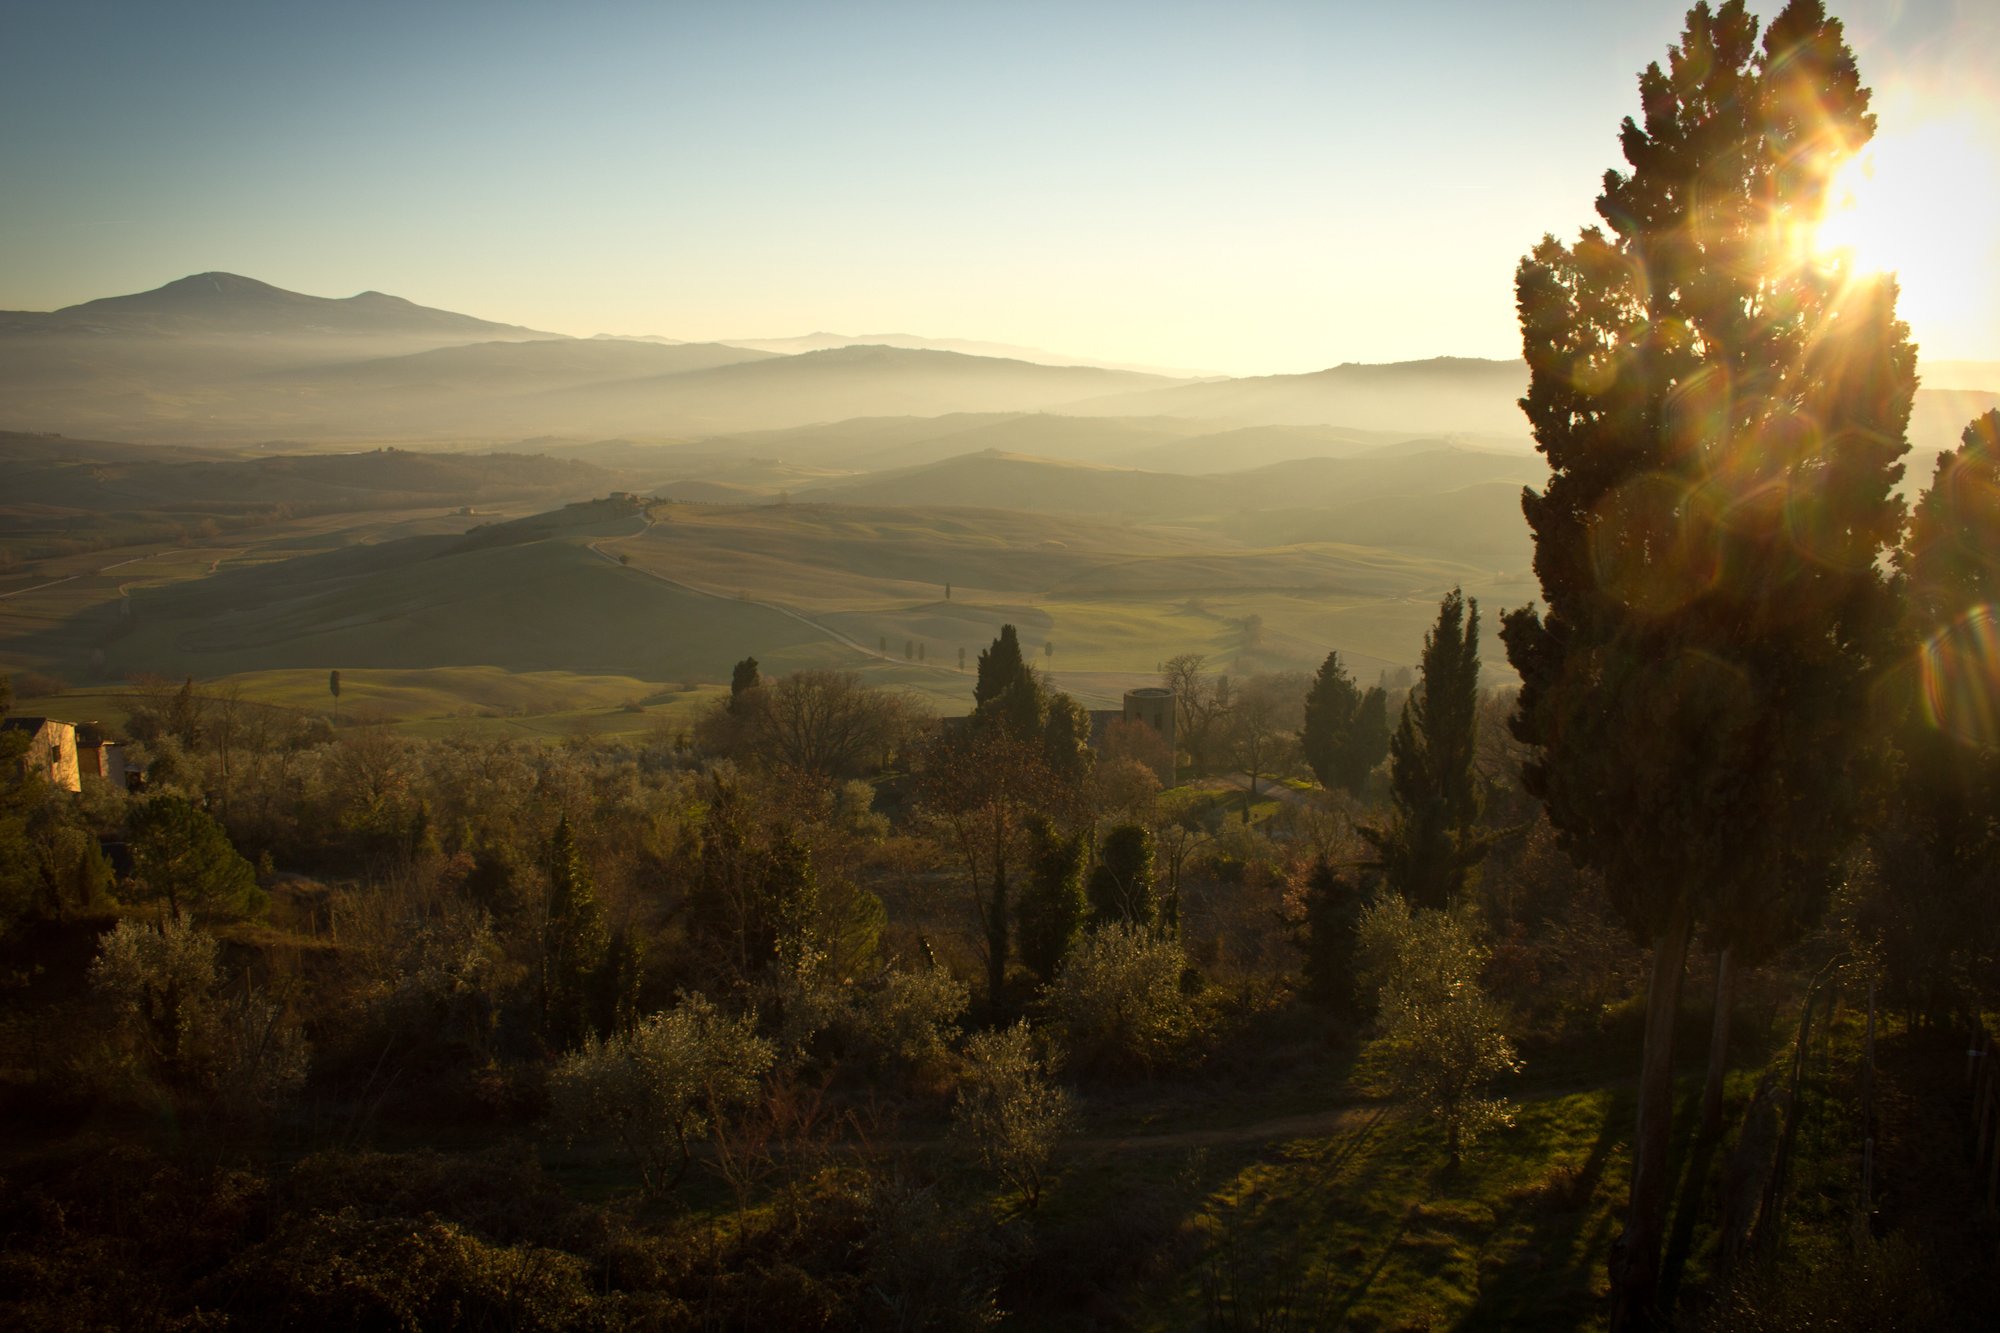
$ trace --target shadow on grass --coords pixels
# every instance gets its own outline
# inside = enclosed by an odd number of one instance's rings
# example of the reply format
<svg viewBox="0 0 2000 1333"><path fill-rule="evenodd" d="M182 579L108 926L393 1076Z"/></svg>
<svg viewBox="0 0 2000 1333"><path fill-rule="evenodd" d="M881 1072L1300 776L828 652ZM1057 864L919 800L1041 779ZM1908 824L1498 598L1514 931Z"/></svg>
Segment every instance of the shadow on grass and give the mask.
<svg viewBox="0 0 2000 1333"><path fill-rule="evenodd" d="M1692 1145L1684 1145L1679 1155L1680 1183L1673 1221L1662 1262L1659 1292L1660 1308L1665 1311L1673 1310L1693 1250L1696 1228L1711 1197L1711 1180L1721 1136L1703 1136L1699 1130L1699 1091L1685 1098L1676 1113L1676 1124L1694 1124Z"/></svg>
<svg viewBox="0 0 2000 1333"><path fill-rule="evenodd" d="M1580 1326L1595 1297L1592 1284L1608 1252L1617 1219L1616 1211L1592 1207L1614 1152L1625 1137L1633 1109L1629 1097L1607 1097L1590 1147L1580 1163L1520 1200L1535 1216L1525 1235L1510 1244L1515 1258L1491 1280L1481 1282L1476 1300L1457 1327L1469 1329L1488 1328L1555 1327L1547 1321L1553 1310L1575 1310Z"/></svg>

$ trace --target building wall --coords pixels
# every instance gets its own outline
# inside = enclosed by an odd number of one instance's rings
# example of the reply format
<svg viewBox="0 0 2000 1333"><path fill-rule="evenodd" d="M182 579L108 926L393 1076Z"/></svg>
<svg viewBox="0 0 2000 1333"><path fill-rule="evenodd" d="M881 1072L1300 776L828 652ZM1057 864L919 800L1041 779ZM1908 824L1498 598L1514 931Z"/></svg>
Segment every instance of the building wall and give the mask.
<svg viewBox="0 0 2000 1333"><path fill-rule="evenodd" d="M60 788L72 792L81 792L81 778L76 743L75 725L45 718L33 735L22 759L24 769L32 775L41 776Z"/></svg>
<svg viewBox="0 0 2000 1333"><path fill-rule="evenodd" d="M1123 703L1123 717L1129 721L1142 721L1161 734L1171 749L1176 743L1176 714L1174 697L1171 690L1161 687L1142 687L1125 692Z"/></svg>

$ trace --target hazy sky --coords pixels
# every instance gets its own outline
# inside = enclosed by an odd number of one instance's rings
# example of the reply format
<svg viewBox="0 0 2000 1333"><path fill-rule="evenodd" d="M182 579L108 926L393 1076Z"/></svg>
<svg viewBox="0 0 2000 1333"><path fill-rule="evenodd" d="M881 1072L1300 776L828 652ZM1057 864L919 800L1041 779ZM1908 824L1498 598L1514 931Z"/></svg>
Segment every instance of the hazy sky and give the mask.
<svg viewBox="0 0 2000 1333"><path fill-rule="evenodd" d="M1251 374L1431 355L1515 356L1514 263L1544 230L1570 235L1588 216L1621 117L1636 110L1636 73L1678 35L1686 5L1666 0L1402 0L1398 3L764 3L544 3L0 0L0 307L41 310L219 268L323 296L376 288L429 304L564 333L657 333L686 339L898 331L1029 344L1100 358ZM1859 233L1906 277L1905 312L1928 357L2000 358L2000 0L1835 0L1883 115L1875 193L1891 206Z"/></svg>

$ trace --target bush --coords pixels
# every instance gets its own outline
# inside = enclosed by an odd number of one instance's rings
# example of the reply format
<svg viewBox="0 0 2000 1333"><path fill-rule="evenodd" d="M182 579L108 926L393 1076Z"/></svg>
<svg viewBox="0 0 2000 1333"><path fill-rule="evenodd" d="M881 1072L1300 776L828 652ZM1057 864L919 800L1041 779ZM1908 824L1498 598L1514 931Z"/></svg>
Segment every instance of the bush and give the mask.
<svg viewBox="0 0 2000 1333"><path fill-rule="evenodd" d="M1379 1033L1363 1051L1363 1071L1433 1116L1445 1131L1450 1164L1457 1166L1463 1146L1473 1143L1482 1131L1511 1122L1508 1104L1483 1094L1495 1077L1521 1068L1503 1028L1504 1011L1482 989L1478 979L1488 957L1468 913L1411 908L1401 895L1388 894L1364 910L1358 929L1363 975L1379 986Z"/></svg>
<svg viewBox="0 0 2000 1333"><path fill-rule="evenodd" d="M618 1034L605 1041L589 1036L583 1048L561 1059L551 1078L552 1121L566 1140L605 1135L614 1138L632 1158L647 1194L659 1194L671 1188L686 1173L694 1140L712 1129L714 1118L749 1102L776 1056L772 1043L757 1036L755 1014L729 1019L700 994L686 995L675 1009L641 1020L630 1035Z"/></svg>
<svg viewBox="0 0 2000 1333"><path fill-rule="evenodd" d="M1193 1031L1193 1009L1181 986L1186 960L1179 943L1126 923L1112 923L1093 932L1070 954L1049 994L1049 1009L1070 1060L1085 1066L1150 1069L1171 1059Z"/></svg>
<svg viewBox="0 0 2000 1333"><path fill-rule="evenodd" d="M202 1097L224 1111L241 1112L269 1107L304 1082L309 1052L301 1031L282 1008L246 981L241 987L226 986L217 966L218 941L179 917L171 917L154 926L125 920L106 935L91 969L91 988L112 1005L127 1054L144 1077L174 1092Z"/></svg>
<svg viewBox="0 0 2000 1333"><path fill-rule="evenodd" d="M960 1133L971 1141L984 1164L1002 1180L1019 1190L1030 1210L1038 1204L1046 1165L1058 1140L1072 1127L1073 1111L1069 1095L1050 1080L1046 1066L1035 1054L1033 1037L1025 1022L1018 1022L1011 1028L973 1035L965 1048L967 1067L953 1114Z"/></svg>
<svg viewBox="0 0 2000 1333"><path fill-rule="evenodd" d="M849 1034L859 1046L883 1060L917 1071L942 1067L950 1057L950 1045L969 1002L969 988L943 966L931 965L908 971L886 972L878 987L858 997L847 1018Z"/></svg>

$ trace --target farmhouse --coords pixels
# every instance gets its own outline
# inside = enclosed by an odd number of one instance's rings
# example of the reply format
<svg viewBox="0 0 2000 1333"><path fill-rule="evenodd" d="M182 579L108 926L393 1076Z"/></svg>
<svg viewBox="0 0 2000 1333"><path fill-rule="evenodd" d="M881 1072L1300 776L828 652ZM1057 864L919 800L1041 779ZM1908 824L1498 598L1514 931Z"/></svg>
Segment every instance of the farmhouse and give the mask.
<svg viewBox="0 0 2000 1333"><path fill-rule="evenodd" d="M0 719L0 730L30 732L30 741L21 761L24 771L31 775L39 775L63 790L78 793L82 788L75 728L73 724L44 717L23 716Z"/></svg>

